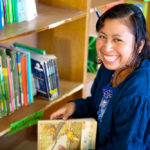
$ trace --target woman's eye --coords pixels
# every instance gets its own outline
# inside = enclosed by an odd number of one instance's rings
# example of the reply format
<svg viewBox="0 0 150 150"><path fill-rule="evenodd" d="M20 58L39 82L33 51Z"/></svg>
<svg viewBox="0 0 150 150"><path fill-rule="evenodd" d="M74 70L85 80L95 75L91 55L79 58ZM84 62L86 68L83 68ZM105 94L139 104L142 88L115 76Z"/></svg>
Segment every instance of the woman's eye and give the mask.
<svg viewBox="0 0 150 150"><path fill-rule="evenodd" d="M117 38L118 39L113 39L117 42L122 42L122 40Z"/></svg>
<svg viewBox="0 0 150 150"><path fill-rule="evenodd" d="M105 39L106 37L102 35L100 35L99 38L101 39Z"/></svg>

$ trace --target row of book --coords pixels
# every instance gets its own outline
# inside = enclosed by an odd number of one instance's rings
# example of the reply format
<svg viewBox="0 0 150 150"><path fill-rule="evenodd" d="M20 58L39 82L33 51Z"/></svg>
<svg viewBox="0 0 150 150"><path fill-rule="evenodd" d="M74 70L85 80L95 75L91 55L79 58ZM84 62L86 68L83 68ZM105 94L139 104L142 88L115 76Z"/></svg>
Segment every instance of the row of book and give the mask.
<svg viewBox="0 0 150 150"><path fill-rule="evenodd" d="M56 56L52 55L45 55L45 53L41 54L33 52L33 49L25 49L24 47L20 47L20 44L15 43L13 47L9 48L1 45L0 48L0 116L1 118L7 115L12 113L16 110L23 106L26 106L32 103L33 103L34 99L33 96L37 94L41 96L45 97L51 100L59 96L60 95L59 80L57 67L56 60ZM27 46L27 48L31 48L29 47Z"/></svg>
<svg viewBox="0 0 150 150"><path fill-rule="evenodd" d="M4 29L4 25L7 24L15 22L29 21L35 18L37 15L36 3L35 0L0 0L0 29Z"/></svg>

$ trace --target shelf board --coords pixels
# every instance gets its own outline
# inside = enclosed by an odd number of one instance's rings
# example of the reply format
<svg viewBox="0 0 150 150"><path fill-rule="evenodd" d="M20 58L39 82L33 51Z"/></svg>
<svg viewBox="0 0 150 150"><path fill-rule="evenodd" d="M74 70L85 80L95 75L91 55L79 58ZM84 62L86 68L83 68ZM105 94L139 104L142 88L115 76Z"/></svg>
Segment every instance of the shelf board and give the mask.
<svg viewBox="0 0 150 150"><path fill-rule="evenodd" d="M27 106L22 107L18 110L17 110L13 113L7 116L0 119L0 136L1 136L7 133L10 129L10 124L11 124L22 119L27 116L31 114L41 110L45 110L54 104L66 98L74 93L78 92L79 90L83 89L83 84L78 82L67 81L65 80L60 80L60 84L61 96L55 99L50 101L50 100L45 99L38 96L37 95L34 99L34 103Z"/></svg>
<svg viewBox="0 0 150 150"><path fill-rule="evenodd" d="M107 4L112 3L120 0L92 0L91 3L91 8L105 6Z"/></svg>
<svg viewBox="0 0 150 150"><path fill-rule="evenodd" d="M84 17L86 14L85 12L76 10L71 10L71 9L48 6L43 4L38 4L37 7L38 16L34 19L30 21L26 21L19 23L13 22L15 23L5 25L5 28L2 30L0 30L0 43L3 43L16 38L24 36L29 34L38 32L53 28L68 22Z"/></svg>

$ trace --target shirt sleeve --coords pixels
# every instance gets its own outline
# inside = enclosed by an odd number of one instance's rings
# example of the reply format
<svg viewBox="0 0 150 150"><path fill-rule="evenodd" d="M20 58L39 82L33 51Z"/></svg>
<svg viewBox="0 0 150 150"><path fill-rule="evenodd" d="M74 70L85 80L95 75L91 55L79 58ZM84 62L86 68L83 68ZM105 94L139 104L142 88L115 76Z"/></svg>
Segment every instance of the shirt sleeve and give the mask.
<svg viewBox="0 0 150 150"><path fill-rule="evenodd" d="M96 115L93 113L95 110L95 106L93 106L93 98L95 94L98 84L100 84L100 78L101 78L100 76L103 69L103 65L99 70L95 79L92 86L91 91L91 96L88 97L84 99L82 98L74 100L73 101L76 105L76 110L74 114L72 116L73 118L77 118L81 117L79 118L88 117L93 117Z"/></svg>
<svg viewBox="0 0 150 150"><path fill-rule="evenodd" d="M105 150L109 149L118 150L144 150L148 150L148 146L150 149L150 101L148 96L143 97L141 96L137 96L133 95L129 95L122 98L120 100L116 106L113 118L114 125L112 128L112 136L111 140L113 141L108 142L105 146L100 148L100 150Z"/></svg>

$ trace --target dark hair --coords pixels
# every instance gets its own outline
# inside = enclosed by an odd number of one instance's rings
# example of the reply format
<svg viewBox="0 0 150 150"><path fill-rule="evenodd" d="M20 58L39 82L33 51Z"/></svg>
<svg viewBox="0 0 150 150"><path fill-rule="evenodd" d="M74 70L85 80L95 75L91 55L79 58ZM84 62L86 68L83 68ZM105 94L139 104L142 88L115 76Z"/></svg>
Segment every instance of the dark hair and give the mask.
<svg viewBox="0 0 150 150"><path fill-rule="evenodd" d="M126 19L125 22L129 27L131 30L131 31L135 37L135 46L134 57L133 61L132 61L130 66L137 68L145 58L146 58L150 59L150 47L147 33L146 22L142 12L138 7L132 4L120 4L113 7L104 13L102 15L98 20L96 24L96 29L97 33L103 26L106 19L115 19L124 18ZM142 40L145 40L145 43L141 52L142 53L138 53L138 47L139 47Z"/></svg>

